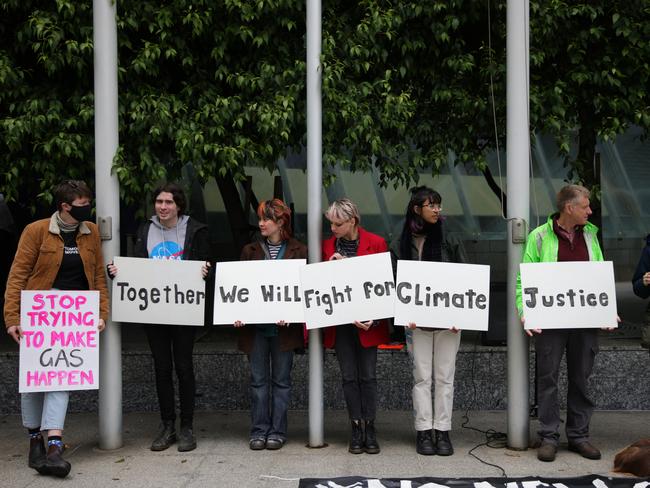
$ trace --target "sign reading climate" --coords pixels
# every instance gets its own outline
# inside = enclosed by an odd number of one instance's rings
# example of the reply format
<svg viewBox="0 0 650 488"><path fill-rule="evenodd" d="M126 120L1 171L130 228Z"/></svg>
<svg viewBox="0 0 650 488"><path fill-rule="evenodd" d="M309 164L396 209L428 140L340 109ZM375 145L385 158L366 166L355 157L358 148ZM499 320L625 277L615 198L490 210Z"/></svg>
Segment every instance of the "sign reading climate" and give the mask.
<svg viewBox="0 0 650 488"><path fill-rule="evenodd" d="M397 267L397 276L395 308L395 324L404 326L414 322L418 327L447 328L454 327L465 330L488 330L490 266L449 263L412 261L400 260Z"/></svg>

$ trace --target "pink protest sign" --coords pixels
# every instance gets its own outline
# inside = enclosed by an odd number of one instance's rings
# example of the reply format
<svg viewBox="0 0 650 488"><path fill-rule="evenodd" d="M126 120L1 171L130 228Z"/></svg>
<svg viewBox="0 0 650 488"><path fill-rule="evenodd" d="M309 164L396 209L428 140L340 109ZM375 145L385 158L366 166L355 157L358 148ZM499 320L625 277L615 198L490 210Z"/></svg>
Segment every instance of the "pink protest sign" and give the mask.
<svg viewBox="0 0 650 488"><path fill-rule="evenodd" d="M21 291L21 326L23 335L20 345L19 392L36 392L98 389L99 385L98 367L99 363L99 291L75 291L49 290L47 291Z"/></svg>

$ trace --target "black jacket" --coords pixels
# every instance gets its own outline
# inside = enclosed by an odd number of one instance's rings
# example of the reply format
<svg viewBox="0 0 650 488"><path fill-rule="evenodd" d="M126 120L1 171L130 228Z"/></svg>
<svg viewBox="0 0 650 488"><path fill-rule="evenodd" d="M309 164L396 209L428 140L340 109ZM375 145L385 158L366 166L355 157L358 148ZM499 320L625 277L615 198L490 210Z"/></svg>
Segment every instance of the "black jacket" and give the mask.
<svg viewBox="0 0 650 488"><path fill-rule="evenodd" d="M645 286L643 283L643 275L650 270L650 234L646 238L646 246L643 248L641 256L632 279L634 293L641 298L648 298L650 295L650 286Z"/></svg>
<svg viewBox="0 0 650 488"><path fill-rule="evenodd" d="M189 216L184 245L184 260L208 261L211 257L211 253L207 225L201 223ZM134 252L135 257L148 258L147 244L148 234L150 228L152 224L152 220L148 220L140 225L136 235L136 240Z"/></svg>
<svg viewBox="0 0 650 488"><path fill-rule="evenodd" d="M199 222L191 217L188 219L184 247L185 252L183 256L184 260L207 261L211 261L212 256L207 225ZM152 224L152 220L148 220L139 226L136 236L136 241L134 251L134 256L141 258L148 258L147 243L149 230ZM206 287L205 314L204 325L212 325L213 321L214 281L214 274L209 274L206 280ZM213 265L211 269L215 269Z"/></svg>

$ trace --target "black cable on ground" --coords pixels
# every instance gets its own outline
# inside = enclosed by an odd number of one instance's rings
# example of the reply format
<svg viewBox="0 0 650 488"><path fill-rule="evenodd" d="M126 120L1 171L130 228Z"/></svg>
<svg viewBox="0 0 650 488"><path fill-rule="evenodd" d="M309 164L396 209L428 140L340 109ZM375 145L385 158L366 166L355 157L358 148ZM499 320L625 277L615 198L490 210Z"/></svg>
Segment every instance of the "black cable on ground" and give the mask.
<svg viewBox="0 0 650 488"><path fill-rule="evenodd" d="M503 477L507 477L506 471L500 466L486 461L480 458L474 451L479 448L485 446L497 449L504 449L507 445L507 434L492 429L482 430L468 425L470 420L469 417L469 412L472 406L476 405L477 391L474 374L478 343L481 334L477 334L474 344L474 349L472 353L472 360L470 372L470 376L473 392L472 400L465 411L464 415L462 416L463 420L461 427L466 429L481 433L485 435L486 441L478 444L468 451L468 454L483 464L493 467L501 471Z"/></svg>

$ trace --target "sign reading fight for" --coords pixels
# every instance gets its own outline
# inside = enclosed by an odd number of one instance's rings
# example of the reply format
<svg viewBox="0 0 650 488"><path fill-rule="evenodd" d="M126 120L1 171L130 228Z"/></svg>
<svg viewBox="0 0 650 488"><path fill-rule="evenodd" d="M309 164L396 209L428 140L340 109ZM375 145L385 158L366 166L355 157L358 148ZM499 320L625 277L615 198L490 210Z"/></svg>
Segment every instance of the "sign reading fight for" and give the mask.
<svg viewBox="0 0 650 488"><path fill-rule="evenodd" d="M550 329L583 328L617 327L617 313L614 274L612 261L604 262L567 262L545 263L520 263L522 298L526 329Z"/></svg>
<svg viewBox="0 0 650 488"><path fill-rule="evenodd" d="M301 268L300 273L304 299L303 304L307 328L312 329L355 322L355 320L364 321L391 317L393 313L393 303L395 292L390 253L383 253L312 264Z"/></svg>
<svg viewBox="0 0 650 488"><path fill-rule="evenodd" d="M36 392L99 389L98 361L99 355L99 291L72 291L50 290L48 291L21 291L21 325L23 336L20 342L19 373L19 392Z"/></svg>
<svg viewBox="0 0 650 488"><path fill-rule="evenodd" d="M490 266L451 263L398 260L395 307L395 325L405 325L412 322L419 327L446 328L455 327L462 330L488 330L490 275Z"/></svg>
<svg viewBox="0 0 650 488"><path fill-rule="evenodd" d="M275 323L282 320L289 323L304 322L299 270L306 264L306 259L281 259L277 260L260 260L217 263L216 268L213 324L231 324L238 320L246 324L262 324Z"/></svg>
<svg viewBox="0 0 650 488"><path fill-rule="evenodd" d="M119 272L113 281L112 292L112 320L119 322L133 322L137 323L200 326L204 326L205 286L201 269L204 263L200 261L170 260L159 260L139 258L115 257L114 263Z"/></svg>

